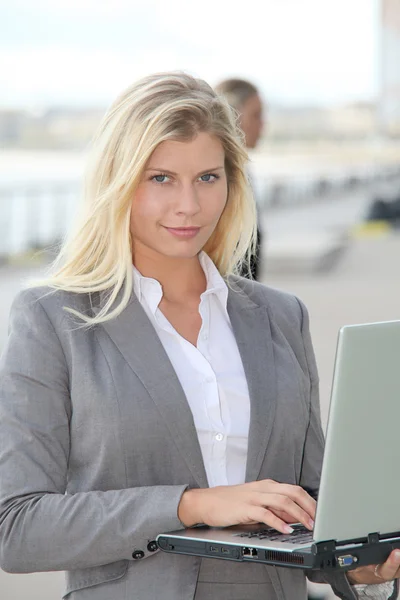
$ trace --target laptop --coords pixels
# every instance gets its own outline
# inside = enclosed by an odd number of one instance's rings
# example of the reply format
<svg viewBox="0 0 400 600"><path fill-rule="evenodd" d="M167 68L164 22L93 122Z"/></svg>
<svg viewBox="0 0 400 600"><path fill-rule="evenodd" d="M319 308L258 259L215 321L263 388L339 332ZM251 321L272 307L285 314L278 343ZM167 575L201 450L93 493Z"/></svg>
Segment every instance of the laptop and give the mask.
<svg viewBox="0 0 400 600"><path fill-rule="evenodd" d="M400 512L399 508L400 488L400 321L375 323L346 326L339 331L326 440L314 528L312 532L300 524L293 525L293 534L283 534L264 525L243 525L221 528L201 526L160 534L156 540L162 551L210 558L270 564L303 569L346 570L369 564L383 563L392 550L400 547Z"/></svg>

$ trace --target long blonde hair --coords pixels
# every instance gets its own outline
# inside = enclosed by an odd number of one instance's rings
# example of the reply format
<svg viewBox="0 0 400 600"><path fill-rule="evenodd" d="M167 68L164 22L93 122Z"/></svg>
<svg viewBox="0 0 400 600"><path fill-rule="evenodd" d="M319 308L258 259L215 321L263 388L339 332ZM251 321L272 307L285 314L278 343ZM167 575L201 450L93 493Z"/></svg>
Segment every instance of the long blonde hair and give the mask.
<svg viewBox="0 0 400 600"><path fill-rule="evenodd" d="M114 318L124 310L132 293L133 279L130 216L132 200L149 158L158 145L165 140L190 140L199 132L207 132L218 138L224 147L228 187L228 200L217 226L204 249L224 277L237 273L243 264L248 263L255 246L256 232L256 211L245 169L248 158L245 150L241 133L237 125L237 117L226 101L218 96L206 82L184 73L158 73L144 78L131 86L118 97L107 112L94 138L87 166L82 207L74 229L66 239L46 279L39 283L54 289L84 294L108 290L107 301L95 317L76 313L88 324L94 324ZM117 295L120 303L114 306Z"/></svg>

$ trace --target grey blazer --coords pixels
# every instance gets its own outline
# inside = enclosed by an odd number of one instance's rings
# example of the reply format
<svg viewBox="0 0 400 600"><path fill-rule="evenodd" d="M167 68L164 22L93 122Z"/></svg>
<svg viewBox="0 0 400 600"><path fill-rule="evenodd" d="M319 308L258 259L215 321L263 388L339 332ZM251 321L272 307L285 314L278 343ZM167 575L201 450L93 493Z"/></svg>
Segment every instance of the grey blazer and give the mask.
<svg viewBox="0 0 400 600"><path fill-rule="evenodd" d="M153 542L158 533L182 527L176 515L180 498L186 487L207 487L207 480L192 415L178 379L158 337L134 293L120 317L89 329L80 328L77 318L64 310L65 305L88 314L98 311L104 301L103 294L81 295L36 288L22 292L15 300L11 312L9 337L0 364L0 565L5 571L18 573L67 570L66 597L76 600L143 600L161 597L165 600L193 600L202 559L157 552ZM318 489L323 443L319 412L317 371L309 333L308 315L302 303L293 296L241 278L229 280L228 310L244 366L250 392L251 414L246 481L267 478ZM298 600L305 597L305 577L302 571L261 566L278 600ZM329 580L340 598L357 598L342 573ZM134 582L128 591L127 581Z"/></svg>

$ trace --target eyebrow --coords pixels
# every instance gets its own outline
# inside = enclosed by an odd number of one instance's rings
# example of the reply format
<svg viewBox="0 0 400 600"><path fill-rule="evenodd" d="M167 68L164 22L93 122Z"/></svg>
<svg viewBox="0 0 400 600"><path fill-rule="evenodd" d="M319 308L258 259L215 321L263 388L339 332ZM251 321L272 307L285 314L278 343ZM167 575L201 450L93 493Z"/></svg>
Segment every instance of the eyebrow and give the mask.
<svg viewBox="0 0 400 600"><path fill-rule="evenodd" d="M170 170L156 167L149 167L144 171L159 171L162 173L173 175L175 176L179 174ZM200 175L212 172L212 171L221 170L225 168L224 166L216 166L218 167L214 167L207 169L201 171L201 172L197 173L197 175Z"/></svg>

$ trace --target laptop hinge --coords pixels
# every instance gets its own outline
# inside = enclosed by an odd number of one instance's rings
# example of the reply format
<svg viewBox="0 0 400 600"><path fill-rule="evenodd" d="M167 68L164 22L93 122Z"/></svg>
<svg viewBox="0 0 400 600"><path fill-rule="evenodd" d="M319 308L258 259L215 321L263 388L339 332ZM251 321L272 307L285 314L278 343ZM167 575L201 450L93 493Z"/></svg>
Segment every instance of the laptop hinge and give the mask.
<svg viewBox="0 0 400 600"><path fill-rule="evenodd" d="M336 541L334 540L330 540L322 542L317 542L312 544L311 550L313 554L319 554L322 552L330 552L336 550Z"/></svg>
<svg viewBox="0 0 400 600"><path fill-rule="evenodd" d="M367 537L368 544L375 544L379 542L380 540L380 534L376 532L372 533L369 533Z"/></svg>

